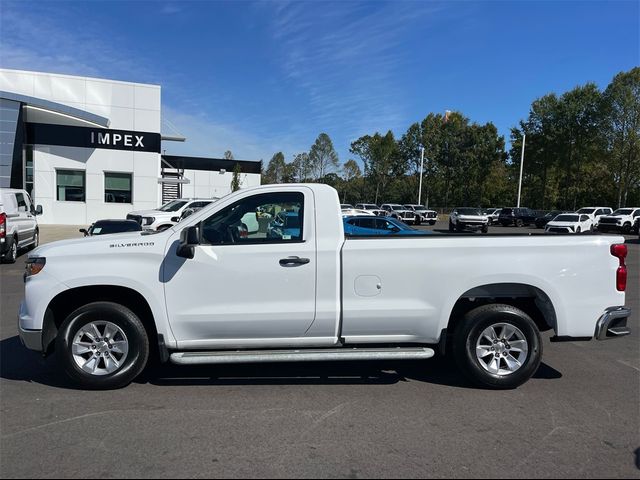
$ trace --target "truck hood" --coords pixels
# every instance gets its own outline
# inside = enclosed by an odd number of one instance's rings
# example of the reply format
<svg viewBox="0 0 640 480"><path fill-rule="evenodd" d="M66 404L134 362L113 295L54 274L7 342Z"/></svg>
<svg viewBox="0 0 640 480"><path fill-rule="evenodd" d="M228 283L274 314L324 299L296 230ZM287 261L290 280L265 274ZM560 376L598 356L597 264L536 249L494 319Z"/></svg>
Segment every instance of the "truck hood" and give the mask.
<svg viewBox="0 0 640 480"><path fill-rule="evenodd" d="M130 250L140 247L157 245L166 242L166 238L171 234L171 228L162 232L155 233L137 232L117 233L113 234L71 239L58 241L39 246L38 248L29 253L29 257L46 257L80 255L84 255L99 251L103 252L108 251L117 252L125 249Z"/></svg>
<svg viewBox="0 0 640 480"><path fill-rule="evenodd" d="M162 211L155 209L157 210L149 210L133 211L129 213L129 215L148 216L158 217L159 216L177 216L180 214L177 212L166 212Z"/></svg>
<svg viewBox="0 0 640 480"><path fill-rule="evenodd" d="M578 222L558 222L552 221L547 223L548 228L549 227L567 227L574 228L578 226Z"/></svg>
<svg viewBox="0 0 640 480"><path fill-rule="evenodd" d="M464 221L480 221L478 222L486 221L488 220L486 216L472 215L458 215L457 219Z"/></svg>

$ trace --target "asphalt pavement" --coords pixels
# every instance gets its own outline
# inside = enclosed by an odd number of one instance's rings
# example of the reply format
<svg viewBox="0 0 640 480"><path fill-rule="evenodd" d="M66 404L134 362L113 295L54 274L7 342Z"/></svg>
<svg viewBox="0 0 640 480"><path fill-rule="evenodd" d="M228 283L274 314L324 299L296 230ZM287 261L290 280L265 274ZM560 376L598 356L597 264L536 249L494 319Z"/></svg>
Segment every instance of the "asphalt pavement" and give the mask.
<svg viewBox="0 0 640 480"><path fill-rule="evenodd" d="M146 374L127 388L106 392L90 392L73 389L52 360L22 348L17 336L16 313L23 294L23 258L14 265L0 265L0 477L80 477L95 478L130 477L272 477L337 478L386 477L473 477L490 478L573 477L640 478L640 246L636 237L630 237L628 304L634 311L630 324L633 333L625 338L602 342L550 343L545 333L543 365L529 382L513 391L494 391L472 388L447 359L398 363L343 363L259 366L183 367L167 366ZM77 230L44 228L43 241L77 234ZM493 228L493 233L511 232L515 229Z"/></svg>

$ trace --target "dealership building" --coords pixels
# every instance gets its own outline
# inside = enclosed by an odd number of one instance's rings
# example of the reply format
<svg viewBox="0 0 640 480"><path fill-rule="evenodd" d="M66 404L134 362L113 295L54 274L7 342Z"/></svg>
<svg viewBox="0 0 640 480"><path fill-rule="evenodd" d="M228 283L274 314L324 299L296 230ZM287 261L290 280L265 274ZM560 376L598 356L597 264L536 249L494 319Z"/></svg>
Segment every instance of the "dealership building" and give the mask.
<svg viewBox="0 0 640 480"><path fill-rule="evenodd" d="M175 198L207 198L220 197L229 193L234 169L240 165L241 188L260 185L261 162L228 160L215 158L162 155L167 142L186 141L181 136L162 134L161 86L46 73L0 69L0 188L27 189L36 204L43 206L44 214L38 219L41 224L86 225L99 219L124 218L129 211L152 209Z"/></svg>

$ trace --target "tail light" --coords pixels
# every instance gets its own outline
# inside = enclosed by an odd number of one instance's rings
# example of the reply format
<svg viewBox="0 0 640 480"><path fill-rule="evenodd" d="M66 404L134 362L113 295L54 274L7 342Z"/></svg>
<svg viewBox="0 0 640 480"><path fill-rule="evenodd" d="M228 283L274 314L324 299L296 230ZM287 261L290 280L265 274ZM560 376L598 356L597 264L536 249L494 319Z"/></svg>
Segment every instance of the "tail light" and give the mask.
<svg viewBox="0 0 640 480"><path fill-rule="evenodd" d="M6 234L6 221L7 217L5 213L0 213L0 238L5 238Z"/></svg>
<svg viewBox="0 0 640 480"><path fill-rule="evenodd" d="M616 278L616 282L617 290L622 292L626 291L627 282L627 278L628 274L627 269L625 262L628 252L627 246L623 244L616 244L611 246L611 254L615 257L619 259L620 264L617 270Z"/></svg>

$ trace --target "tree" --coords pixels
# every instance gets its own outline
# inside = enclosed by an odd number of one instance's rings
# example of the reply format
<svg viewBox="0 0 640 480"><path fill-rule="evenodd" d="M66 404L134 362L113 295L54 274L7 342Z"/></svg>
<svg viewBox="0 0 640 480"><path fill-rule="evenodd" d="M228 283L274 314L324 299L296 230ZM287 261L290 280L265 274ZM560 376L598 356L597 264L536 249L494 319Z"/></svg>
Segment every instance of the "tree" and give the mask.
<svg viewBox="0 0 640 480"><path fill-rule="evenodd" d="M241 185L241 183L240 176L242 171L239 163L236 163L235 168L234 166L233 176L231 182L231 191L234 192L240 189Z"/></svg>
<svg viewBox="0 0 640 480"><path fill-rule="evenodd" d="M224 154L224 159L229 160L234 160L234 157L231 151L230 150L226 150Z"/></svg>
<svg viewBox="0 0 640 480"><path fill-rule="evenodd" d="M263 175L263 184L275 184L282 183L285 175L286 164L285 163L284 154L281 152L277 152L279 153L274 154L268 165L266 170Z"/></svg>
<svg viewBox="0 0 640 480"><path fill-rule="evenodd" d="M640 187L640 66L629 71L618 74L604 92L603 99L603 126L609 152L608 163L617 191L617 207L627 206L630 189Z"/></svg>
<svg viewBox="0 0 640 480"><path fill-rule="evenodd" d="M312 169L310 159L308 153L305 152L295 155L294 159L291 164L294 171L294 177L296 182L303 183L309 181L312 175Z"/></svg>
<svg viewBox="0 0 640 480"><path fill-rule="evenodd" d="M349 182L356 178L362 177L362 172L357 162L353 159L349 159L343 166L342 170L343 174L343 179L347 182Z"/></svg>
<svg viewBox="0 0 640 480"><path fill-rule="evenodd" d="M310 166L314 174L314 180L319 180L325 177L326 174L337 169L339 163L337 154L334 149L331 139L326 133L321 133L316 140L310 151L309 156Z"/></svg>

